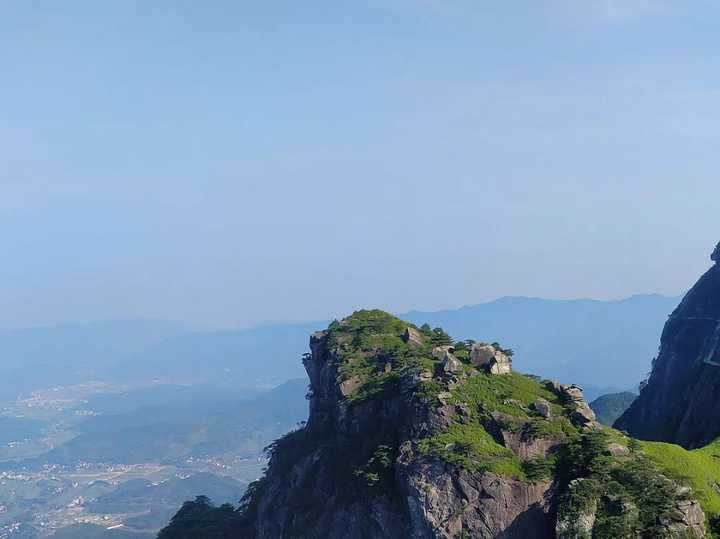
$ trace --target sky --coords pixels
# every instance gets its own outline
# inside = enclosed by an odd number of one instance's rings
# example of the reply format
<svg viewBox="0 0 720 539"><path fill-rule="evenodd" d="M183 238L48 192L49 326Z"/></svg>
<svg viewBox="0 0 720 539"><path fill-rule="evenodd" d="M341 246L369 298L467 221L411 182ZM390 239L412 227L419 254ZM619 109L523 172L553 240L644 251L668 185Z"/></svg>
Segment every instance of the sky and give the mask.
<svg viewBox="0 0 720 539"><path fill-rule="evenodd" d="M441 0L191 1L0 0L0 329L135 316L177 320L205 327L243 327L263 322L328 319L365 307L434 310L482 302L506 295L613 299L640 293L681 294L710 265L709 253L720 238L720 151L720 3L708 1L600 0Z"/></svg>

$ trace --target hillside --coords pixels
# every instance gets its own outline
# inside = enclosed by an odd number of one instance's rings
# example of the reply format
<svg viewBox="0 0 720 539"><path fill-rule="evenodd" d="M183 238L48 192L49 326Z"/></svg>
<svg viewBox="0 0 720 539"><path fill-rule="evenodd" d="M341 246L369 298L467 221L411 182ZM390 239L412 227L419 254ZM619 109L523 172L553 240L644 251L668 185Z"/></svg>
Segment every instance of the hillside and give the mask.
<svg viewBox="0 0 720 539"><path fill-rule="evenodd" d="M214 386L159 386L134 388L100 387L101 393L83 393L81 388L58 388L29 399L5 404L10 414L29 414L39 418L0 417L5 443L0 446L0 538L43 539L56 530L60 538L87 539L98 537L155 537L184 501L202 493L221 503L238 501L249 483L260 475L265 464L263 448L307 417L307 380L290 380L271 390L235 390Z"/></svg>
<svg viewBox="0 0 720 539"><path fill-rule="evenodd" d="M625 411L632 403L637 398L636 394L628 392L623 392L619 393L614 393L603 395L591 402L590 406L596 415L597 420L604 425L611 426Z"/></svg>
<svg viewBox="0 0 720 539"><path fill-rule="evenodd" d="M186 503L159 537L165 539L240 537L249 538L376 538L405 537L428 538L531 538L706 537L706 516L713 518L718 512L702 484L679 479L673 452L688 456L682 448L645 446L597 423L579 388L524 375L513 370L513 353L496 343L454 342L443 330L415 326L380 311L360 311L311 337L311 351L304 361L311 383L310 415L306 426L279 439L270 449L271 460L266 475L250 487L239 508L213 506L206 499Z"/></svg>
<svg viewBox="0 0 720 539"><path fill-rule="evenodd" d="M45 464L110 463L136 464L146 462L170 463L189 458L223 454L231 450L240 458L256 459L268 442L286 432L306 417L307 405L305 398L307 384L304 379L289 381L256 397L242 400L216 401L207 396L209 402L195 401L188 407L188 399L195 393L190 387L177 395L178 400L152 406L139 406L124 413L97 415L74 427L79 435L39 457L18 464L25 466L37 466ZM114 406L110 405L108 395L95 400L111 410L118 407L117 400L125 401L116 397ZM131 402L136 402L138 392L133 392Z"/></svg>

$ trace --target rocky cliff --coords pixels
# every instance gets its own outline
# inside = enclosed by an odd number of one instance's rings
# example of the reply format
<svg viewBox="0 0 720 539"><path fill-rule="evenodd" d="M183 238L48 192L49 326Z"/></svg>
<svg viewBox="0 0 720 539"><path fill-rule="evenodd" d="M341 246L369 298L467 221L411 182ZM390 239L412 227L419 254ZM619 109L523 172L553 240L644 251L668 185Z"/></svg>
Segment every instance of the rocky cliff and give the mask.
<svg viewBox="0 0 720 539"><path fill-rule="evenodd" d="M720 435L720 263L720 243L711 256L715 265L701 277L697 283L688 293L666 323L661 340L659 355L653 362L651 374L639 397L618 420L615 426L638 438L676 443L688 448L696 448L708 444Z"/></svg>
<svg viewBox="0 0 720 539"><path fill-rule="evenodd" d="M454 342L440 329L417 328L381 311L360 311L311 337L311 351L303 361L310 378L310 415L305 426L279 440L269 449L270 463L264 478L253 484L237 510L189 502L159 536L163 539L208 538L297 539L472 538L534 538L705 537L705 516L689 488L681 487L646 457L639 445L618 432L598 425L578 386L567 386L512 371L512 352L496 343Z"/></svg>

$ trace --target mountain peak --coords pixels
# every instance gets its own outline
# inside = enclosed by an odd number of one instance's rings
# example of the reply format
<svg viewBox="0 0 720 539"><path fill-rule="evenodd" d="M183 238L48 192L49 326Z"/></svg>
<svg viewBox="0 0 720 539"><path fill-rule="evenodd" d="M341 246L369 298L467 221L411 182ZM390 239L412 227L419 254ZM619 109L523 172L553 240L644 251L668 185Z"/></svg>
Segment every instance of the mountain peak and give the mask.
<svg viewBox="0 0 720 539"><path fill-rule="evenodd" d="M688 493L662 474L623 434L600 426L584 399L581 388L523 375L510 370L512 351L495 343L455 342L441 329L413 325L376 309L358 312L311 336L309 353L302 359L310 379L310 415L306 425L278 440L269 449L270 463L265 476L250 487L237 512L188 503L159 537L177 539L194 526L205 526L206 533L196 537L382 539L399 537L430 538L553 538L650 536L655 537L704 537L704 513Z"/></svg>

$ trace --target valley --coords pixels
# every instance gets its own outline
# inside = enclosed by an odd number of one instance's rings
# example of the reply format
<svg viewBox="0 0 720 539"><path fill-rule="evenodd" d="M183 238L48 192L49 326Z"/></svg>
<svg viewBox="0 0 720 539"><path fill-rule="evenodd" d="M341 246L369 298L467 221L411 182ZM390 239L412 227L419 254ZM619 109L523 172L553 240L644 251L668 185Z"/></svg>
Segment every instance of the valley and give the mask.
<svg viewBox="0 0 720 539"><path fill-rule="evenodd" d="M4 424L0 449L0 539L30 539L67 536L76 539L126 536L141 539L153 537L169 520L183 502L203 493L218 503L237 503L248 483L260 475L266 463L262 448L303 419L305 382L301 380L283 385L273 391L248 390L245 395L232 395L217 387L204 388L168 385L135 387L98 383L85 383L43 390L3 403L0 424ZM276 407L263 407L263 399L270 399Z"/></svg>
<svg viewBox="0 0 720 539"><path fill-rule="evenodd" d="M165 526L183 503L204 494L216 505L238 503L249 483L260 477L267 463L264 448L308 418L307 381L300 358L307 349L308 335L328 323L279 324L238 331L200 331L164 322L138 319L78 326L62 326L0 333L0 351L5 359L0 371L0 539L149 539ZM420 325L427 323L450 328L460 338L498 336L511 345L527 372L568 381L577 373L590 397L636 387L654 350L661 326L676 299L659 296L638 296L620 301L556 301L527 298L504 298L493 302L439 312L414 311L404 316ZM556 354L558 341L567 347L562 355Z"/></svg>

